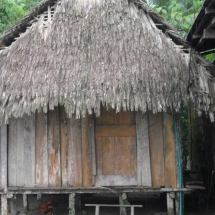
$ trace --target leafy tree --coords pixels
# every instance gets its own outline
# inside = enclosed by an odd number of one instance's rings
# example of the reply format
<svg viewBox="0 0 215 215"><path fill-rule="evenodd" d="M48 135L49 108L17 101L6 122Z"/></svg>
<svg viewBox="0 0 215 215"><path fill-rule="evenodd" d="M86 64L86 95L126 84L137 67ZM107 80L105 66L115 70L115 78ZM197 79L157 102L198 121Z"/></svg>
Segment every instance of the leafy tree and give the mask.
<svg viewBox="0 0 215 215"><path fill-rule="evenodd" d="M201 6L202 6L203 2L203 0L149 0L147 1L149 5L153 10L161 15L173 26L178 30L181 35L181 36L185 38L197 15Z"/></svg>
<svg viewBox="0 0 215 215"><path fill-rule="evenodd" d="M0 35L2 34L4 30L5 30L15 23L17 21L21 19L29 10L31 8L38 4L41 0L1 0L0 9Z"/></svg>

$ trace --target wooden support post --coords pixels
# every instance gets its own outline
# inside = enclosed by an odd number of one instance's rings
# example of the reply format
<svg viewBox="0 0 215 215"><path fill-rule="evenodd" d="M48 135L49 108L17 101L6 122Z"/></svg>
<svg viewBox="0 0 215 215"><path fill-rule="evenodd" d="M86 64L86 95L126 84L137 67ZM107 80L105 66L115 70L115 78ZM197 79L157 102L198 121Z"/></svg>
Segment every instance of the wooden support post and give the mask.
<svg viewBox="0 0 215 215"><path fill-rule="evenodd" d="M70 195L69 193L69 215L75 215L75 193L71 193Z"/></svg>
<svg viewBox="0 0 215 215"><path fill-rule="evenodd" d="M174 215L175 214L174 211L174 195L173 197L174 193L167 193L167 211L168 215Z"/></svg>
<svg viewBox="0 0 215 215"><path fill-rule="evenodd" d="M179 196L180 194L179 193L175 193L175 209L176 215L179 215Z"/></svg>
<svg viewBox="0 0 215 215"><path fill-rule="evenodd" d="M134 206L131 206L131 215L134 215Z"/></svg>
<svg viewBox="0 0 215 215"><path fill-rule="evenodd" d="M16 215L17 213L16 199L16 195L12 195L14 196L10 199L10 205L11 215Z"/></svg>
<svg viewBox="0 0 215 215"><path fill-rule="evenodd" d="M121 193L123 194L119 194L119 203L120 205L124 205L125 203L126 200L127 202L127 194L125 193ZM127 215L127 212L126 207L120 207L120 215Z"/></svg>
<svg viewBox="0 0 215 215"><path fill-rule="evenodd" d="M43 194L39 193L37 195L37 201L42 202L42 195Z"/></svg>
<svg viewBox="0 0 215 215"><path fill-rule="evenodd" d="M28 211L29 210L28 203L28 198L27 194L23 194L23 203L24 211Z"/></svg>
<svg viewBox="0 0 215 215"><path fill-rule="evenodd" d="M1 197L1 215L8 215L8 208L7 199L7 195L6 194L2 194Z"/></svg>
<svg viewBox="0 0 215 215"><path fill-rule="evenodd" d="M95 215L99 215L99 206L97 204L95 211Z"/></svg>

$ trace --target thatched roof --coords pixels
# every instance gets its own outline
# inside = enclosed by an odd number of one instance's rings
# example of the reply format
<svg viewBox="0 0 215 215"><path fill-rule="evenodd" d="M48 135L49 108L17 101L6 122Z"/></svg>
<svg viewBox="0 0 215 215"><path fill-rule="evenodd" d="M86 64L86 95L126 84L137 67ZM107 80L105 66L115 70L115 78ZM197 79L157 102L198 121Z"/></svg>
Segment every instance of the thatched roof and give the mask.
<svg viewBox="0 0 215 215"><path fill-rule="evenodd" d="M187 94L189 89L199 111L209 112L213 116L213 99L208 88L208 82L214 84L211 72L214 68L206 62L197 54L192 52L192 63L190 63L190 55L189 44L178 35L175 29L168 24L164 19L152 11L140 0L61 0L53 5L53 1L46 0L37 7L38 16L33 20L35 9L26 17L16 25L7 31L0 39L0 46L9 46L0 52L0 89L1 93L0 100L0 118L22 117L25 113L29 114L38 110L42 109L46 112L48 108L52 109L59 104L64 105L69 116L75 113L77 117L84 116L86 112L100 114L100 102L109 107L116 107L117 111L128 109L146 111L151 109L154 113L164 111L170 108L179 111L183 102L187 99ZM13 42L15 35L20 31L24 32ZM44 13L44 4L48 9ZM31 27L23 31L30 23ZM198 67L199 63L204 66ZM53 7L48 6L52 3Z"/></svg>

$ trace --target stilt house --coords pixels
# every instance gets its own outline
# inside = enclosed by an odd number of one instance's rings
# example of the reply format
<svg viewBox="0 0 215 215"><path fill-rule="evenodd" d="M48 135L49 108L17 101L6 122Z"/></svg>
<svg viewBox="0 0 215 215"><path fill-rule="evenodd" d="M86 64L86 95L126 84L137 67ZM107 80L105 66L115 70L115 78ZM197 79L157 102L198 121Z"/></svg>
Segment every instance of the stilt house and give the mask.
<svg viewBox="0 0 215 215"><path fill-rule="evenodd" d="M206 112L213 121L214 102L212 94L214 88L213 67L199 55L191 50L190 47L164 19L152 11L140 0L45 0L14 26L6 31L0 39L0 110L1 128L0 137L1 163L0 167L1 175L0 181L1 193L1 215L7 215L7 200L17 194L29 195L34 194L69 194L72 205L74 194L115 192L120 195L124 193L165 192L185 191L181 183L180 146L180 134L178 130L177 115L189 95L199 113Z"/></svg>

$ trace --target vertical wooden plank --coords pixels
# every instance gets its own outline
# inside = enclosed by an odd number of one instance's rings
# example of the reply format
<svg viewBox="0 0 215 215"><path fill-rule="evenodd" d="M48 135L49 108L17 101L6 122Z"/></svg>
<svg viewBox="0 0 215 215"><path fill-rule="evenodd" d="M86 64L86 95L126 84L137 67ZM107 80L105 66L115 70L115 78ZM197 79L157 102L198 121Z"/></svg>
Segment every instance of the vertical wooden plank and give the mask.
<svg viewBox="0 0 215 215"><path fill-rule="evenodd" d="M131 111L122 111L122 110L118 113L116 113L115 118L115 124L118 125L134 125L135 123L135 115L134 117L135 112Z"/></svg>
<svg viewBox="0 0 215 215"><path fill-rule="evenodd" d="M165 182L164 165L164 151L163 136L162 117L162 113L154 114L151 113L153 112L149 112L149 138L150 142L151 168L152 182L152 186L156 187L165 186Z"/></svg>
<svg viewBox="0 0 215 215"><path fill-rule="evenodd" d="M25 186L25 177L24 155L24 117L22 118L18 118L17 121L17 156L17 186Z"/></svg>
<svg viewBox="0 0 215 215"><path fill-rule="evenodd" d="M95 134L95 129L94 120L94 116L92 113L90 116L89 114L89 118L88 121L89 119L88 134L89 144L91 148L92 149L88 149L91 151L92 155L91 154L92 160L91 159L92 164L92 185L95 185L96 168L96 151Z"/></svg>
<svg viewBox="0 0 215 215"><path fill-rule="evenodd" d="M136 112L135 116L136 118L136 125L137 145L137 175L138 185L148 186L152 186L151 169L150 153L149 138L149 132L148 117L147 113L143 114L140 112Z"/></svg>
<svg viewBox="0 0 215 215"><path fill-rule="evenodd" d="M89 140L89 115L86 115L86 117L81 119L82 135L82 170L83 186L92 186L92 144L91 146L92 142L90 141Z"/></svg>
<svg viewBox="0 0 215 215"><path fill-rule="evenodd" d="M23 162L24 169L25 175L24 173L25 179L25 186L28 187L34 187L35 183L35 114L31 114L31 116L25 116L24 119L24 164Z"/></svg>
<svg viewBox="0 0 215 215"><path fill-rule="evenodd" d="M118 175L122 175L128 173L126 172L130 170L130 165L129 167L127 160L129 159L126 157L126 153L124 153L124 145L127 143L123 142L126 140L122 137L115 137L114 140L114 150L115 154L114 163L115 163L114 168L114 174ZM106 161L107 163L107 160Z"/></svg>
<svg viewBox="0 0 215 215"><path fill-rule="evenodd" d="M62 187L64 187L68 186L69 174L69 158L70 152L69 154L68 132L68 128L67 117L65 110L65 108L61 106L60 109L60 133L61 151L61 163L62 181Z"/></svg>
<svg viewBox="0 0 215 215"><path fill-rule="evenodd" d="M48 176L49 186L52 187L60 187L61 185L61 170L60 151L60 143L59 124L59 109L58 107L54 107L56 108L52 111L49 111L48 114L48 165L49 163L48 170Z"/></svg>
<svg viewBox="0 0 215 215"><path fill-rule="evenodd" d="M74 157L73 155L74 171L74 186L77 187L82 186L82 146L81 129L81 120L79 119L76 120L75 117L72 119L71 120L71 136L72 146Z"/></svg>
<svg viewBox="0 0 215 215"><path fill-rule="evenodd" d="M174 188L177 187L177 179L176 174L177 176L176 158L176 154L175 137L174 133L173 116L167 113L163 113L163 131L165 150L165 186Z"/></svg>
<svg viewBox="0 0 215 215"><path fill-rule="evenodd" d="M96 162L97 160L96 165L97 165L96 167L97 171L97 175L101 175L102 174L102 170L103 154L103 146L102 137L96 137L96 158L97 158Z"/></svg>
<svg viewBox="0 0 215 215"><path fill-rule="evenodd" d="M7 198L7 194L2 194L1 197L1 215L8 215L8 204L7 201L8 203Z"/></svg>
<svg viewBox="0 0 215 215"><path fill-rule="evenodd" d="M128 137L130 138L126 138L128 142L127 153L130 152L130 174L133 175L137 176L137 138L135 137Z"/></svg>
<svg viewBox="0 0 215 215"><path fill-rule="evenodd" d="M35 168L36 166L35 174L35 178L36 186L39 187L48 187L48 154L47 147L48 149L47 136L47 114L40 112L41 113L36 113L36 120L35 125L36 123L35 140L36 153L35 160Z"/></svg>
<svg viewBox="0 0 215 215"><path fill-rule="evenodd" d="M73 186L74 184L74 150L72 142L73 142L72 135L73 135L72 132L73 126L72 128L73 124L73 119L67 119L67 130L68 138L67 136L68 146L68 152L66 153L68 153L67 157L68 155L67 165L68 163L67 168L67 185L69 186Z"/></svg>
<svg viewBox="0 0 215 215"><path fill-rule="evenodd" d="M1 127L0 142L1 140L0 144L1 144L0 148L1 164L1 187L6 190L7 188L8 180L7 175L8 177L7 170L8 166L7 165L8 146L7 145L7 125L3 124L2 123Z"/></svg>
<svg viewBox="0 0 215 215"><path fill-rule="evenodd" d="M103 116L103 124L107 125L111 125L115 124L115 116L116 112L115 114L116 110L114 109L112 109L106 110L104 107L102 112Z"/></svg>
<svg viewBox="0 0 215 215"><path fill-rule="evenodd" d="M17 151L16 153L17 147L17 119L11 118L9 124L9 137L8 154L8 185L11 186L16 186L16 175L17 167L16 169L17 159Z"/></svg>
<svg viewBox="0 0 215 215"><path fill-rule="evenodd" d="M115 160L114 143L114 137L103 137L103 154L103 158L102 165L103 163L102 170L103 174L106 175L111 175L115 174Z"/></svg>

